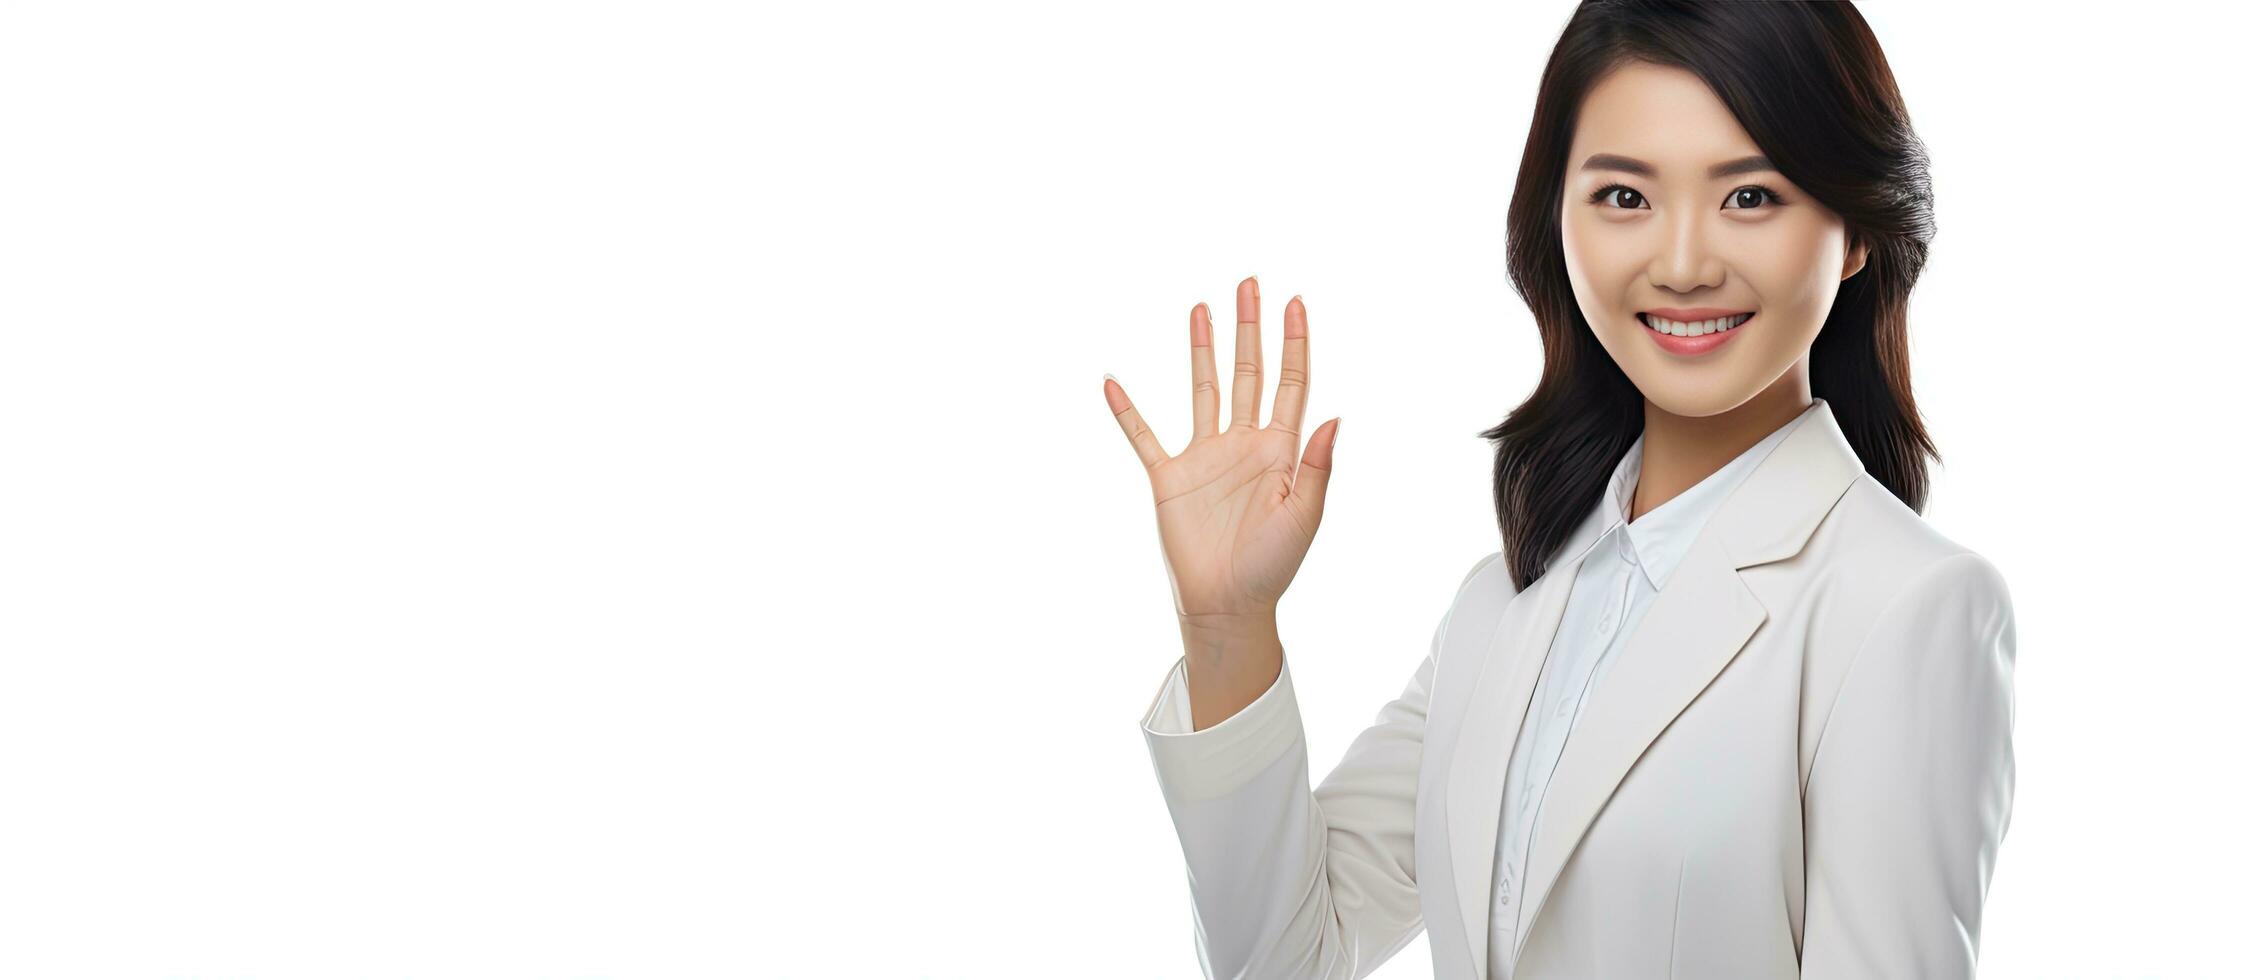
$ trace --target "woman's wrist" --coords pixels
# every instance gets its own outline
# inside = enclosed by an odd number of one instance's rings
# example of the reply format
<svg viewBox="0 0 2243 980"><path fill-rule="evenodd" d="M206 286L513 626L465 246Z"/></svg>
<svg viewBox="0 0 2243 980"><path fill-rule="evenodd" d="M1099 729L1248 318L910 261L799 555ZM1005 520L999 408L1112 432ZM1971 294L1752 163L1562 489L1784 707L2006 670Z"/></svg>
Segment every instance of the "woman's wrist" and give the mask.
<svg viewBox="0 0 2243 980"><path fill-rule="evenodd" d="M1219 724L1255 701L1274 684L1281 665L1282 651L1273 610L1239 614L1179 616L1185 651L1185 669L1195 732Z"/></svg>

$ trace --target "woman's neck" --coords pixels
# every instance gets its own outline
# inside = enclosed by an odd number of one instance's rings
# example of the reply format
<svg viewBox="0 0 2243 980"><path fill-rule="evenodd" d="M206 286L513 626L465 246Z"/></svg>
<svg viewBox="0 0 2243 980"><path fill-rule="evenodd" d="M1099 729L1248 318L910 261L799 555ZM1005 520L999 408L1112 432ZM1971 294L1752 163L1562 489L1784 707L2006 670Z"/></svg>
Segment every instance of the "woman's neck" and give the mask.
<svg viewBox="0 0 2243 980"><path fill-rule="evenodd" d="M1789 373L1746 402L1726 412L1701 418L1669 413L1646 399L1641 467L1628 518L1630 522L1688 490L1793 419L1813 403L1802 370Z"/></svg>

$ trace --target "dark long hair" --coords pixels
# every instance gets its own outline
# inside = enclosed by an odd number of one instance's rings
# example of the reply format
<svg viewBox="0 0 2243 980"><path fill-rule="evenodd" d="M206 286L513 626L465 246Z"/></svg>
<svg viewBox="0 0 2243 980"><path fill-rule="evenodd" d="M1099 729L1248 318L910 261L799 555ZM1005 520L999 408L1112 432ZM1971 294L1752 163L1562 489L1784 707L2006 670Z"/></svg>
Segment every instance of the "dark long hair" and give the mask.
<svg viewBox="0 0 2243 980"><path fill-rule="evenodd" d="M1683 68L1696 74L1720 98L1780 173L1844 219L1850 242L1868 242L1866 266L1839 284L1831 310L1809 353L1809 385L1824 400L1868 473L1920 514L1928 492L1927 459L1939 458L1915 406L1910 384L1906 335L1908 299L1927 257L1934 226L1927 154L1915 133L1882 50L1859 11L1845 2L1677 2L1673 0L1585 0L1566 25L1545 68L1507 220L1508 275L1536 319L1546 356L1538 387L1498 425L1479 434L1496 443L1493 485L1508 572L1518 590L1538 580L1576 526L1592 512L1612 470L1643 429L1643 396L1594 337L1571 291L1558 224L1565 167L1581 103L1595 82L1630 60Z"/></svg>

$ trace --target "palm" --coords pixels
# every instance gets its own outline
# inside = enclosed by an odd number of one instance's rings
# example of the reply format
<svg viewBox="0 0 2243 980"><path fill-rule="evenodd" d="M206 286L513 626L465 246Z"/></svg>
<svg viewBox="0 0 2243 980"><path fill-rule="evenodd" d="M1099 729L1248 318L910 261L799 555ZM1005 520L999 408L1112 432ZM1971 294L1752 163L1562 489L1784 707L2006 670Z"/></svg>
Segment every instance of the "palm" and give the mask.
<svg viewBox="0 0 2243 980"><path fill-rule="evenodd" d="M1186 451L1151 470L1159 532L1179 598L1235 596L1250 608L1273 608L1303 561L1314 530L1305 524L1291 495L1298 441L1294 433L1271 428L1231 429L1211 438L1195 441ZM1180 611L1190 613L1241 611L1183 606Z"/></svg>
<svg viewBox="0 0 2243 980"><path fill-rule="evenodd" d="M1183 452L1171 458L1163 450L1116 381L1107 381L1107 401L1147 469L1155 499L1157 523L1179 614L1192 618L1270 613L1300 567L1320 521L1337 419L1328 422L1310 437L1304 454L1299 434L1308 381L1306 313L1297 296L1286 308L1284 344L1273 413L1267 426L1259 422L1261 378L1258 283L1250 279L1239 284L1237 352L1229 427L1217 430L1222 399L1216 380L1210 318L1204 304L1192 309L1194 436Z"/></svg>

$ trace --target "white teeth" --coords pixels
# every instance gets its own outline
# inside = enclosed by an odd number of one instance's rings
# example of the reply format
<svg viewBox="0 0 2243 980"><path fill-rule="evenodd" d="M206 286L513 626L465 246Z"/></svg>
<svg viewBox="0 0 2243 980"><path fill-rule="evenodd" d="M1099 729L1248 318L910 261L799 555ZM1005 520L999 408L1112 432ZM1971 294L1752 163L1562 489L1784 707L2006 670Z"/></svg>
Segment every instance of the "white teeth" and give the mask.
<svg viewBox="0 0 2243 980"><path fill-rule="evenodd" d="M1675 321L1644 313L1643 319L1660 332L1680 336L1697 336L1709 333L1726 331L1734 327L1750 314L1744 314L1722 317L1711 320L1685 322Z"/></svg>

